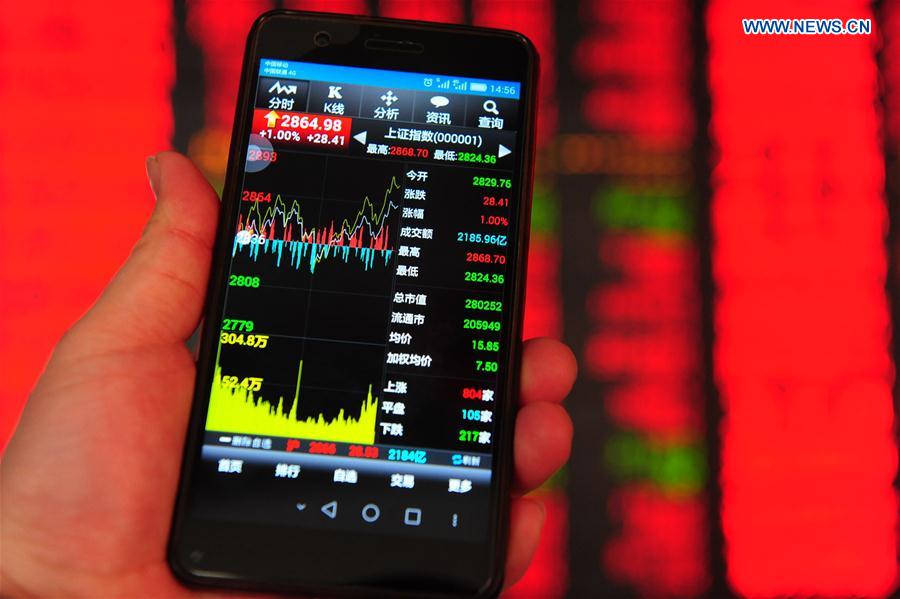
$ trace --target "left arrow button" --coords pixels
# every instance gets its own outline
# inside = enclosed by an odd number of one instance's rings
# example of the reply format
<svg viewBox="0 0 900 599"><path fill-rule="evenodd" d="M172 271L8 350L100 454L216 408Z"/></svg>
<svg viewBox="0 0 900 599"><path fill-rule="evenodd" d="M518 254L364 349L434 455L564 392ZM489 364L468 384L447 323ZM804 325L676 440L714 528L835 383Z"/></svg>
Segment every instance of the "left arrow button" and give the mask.
<svg viewBox="0 0 900 599"><path fill-rule="evenodd" d="M336 518L338 503L334 500L323 505L320 509L328 518L332 519Z"/></svg>

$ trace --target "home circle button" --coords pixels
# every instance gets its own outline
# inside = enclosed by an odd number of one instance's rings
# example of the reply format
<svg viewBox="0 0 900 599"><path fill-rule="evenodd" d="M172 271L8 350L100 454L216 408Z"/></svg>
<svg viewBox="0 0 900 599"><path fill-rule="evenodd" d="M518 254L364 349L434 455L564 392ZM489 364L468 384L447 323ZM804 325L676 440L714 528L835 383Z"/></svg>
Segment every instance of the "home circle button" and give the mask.
<svg viewBox="0 0 900 599"><path fill-rule="evenodd" d="M365 522L370 523L374 522L379 519L380 515L380 508L376 504L370 503L365 505L362 509L361 514L362 518Z"/></svg>

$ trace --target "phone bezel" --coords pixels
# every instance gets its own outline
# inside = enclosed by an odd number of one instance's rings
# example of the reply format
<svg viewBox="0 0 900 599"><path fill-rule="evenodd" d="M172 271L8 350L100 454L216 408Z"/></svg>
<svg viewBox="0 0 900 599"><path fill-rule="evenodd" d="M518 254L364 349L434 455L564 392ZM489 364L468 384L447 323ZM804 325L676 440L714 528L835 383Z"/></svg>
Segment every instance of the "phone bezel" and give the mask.
<svg viewBox="0 0 900 599"><path fill-rule="evenodd" d="M319 593L359 596L376 595L491 596L499 592L503 582L511 489L515 400L506 400L494 435L501 441L495 446L490 512L497 517L485 543L452 542L417 538L406 542L415 546L404 553L412 563L408 570L422 573L420 579L375 581L386 536L302 529L304 538L313 538L315 546L355 552L359 567L370 573L364 585L336 582L320 584L298 577L285 577L259 548L235 550L232 558L223 553L223 560L234 560L234 568L198 568L186 558L194 540L202 538L208 546L232 547L236 539L257 537L261 526L229 523L226 528L188 517L188 492L200 452L219 321L222 314L231 234L240 191L243 142L249 132L259 61L264 57L415 72L423 72L522 82L517 148L518 204L514 278L505 339L508 348L505 386L507 399L517 397L524 295L534 156L534 126L536 111L537 54L532 43L519 33L499 30L364 17L277 10L263 14L255 22L248 36L212 265L197 368L197 377L167 558L175 575L185 583L259 590ZM436 579L435 562L449 555L464 556L471 565L472 576L449 589L446 585L453 581ZM366 49L365 42L373 38L406 41L424 46L422 53L398 52ZM315 556L306 556L306 571L321 572L334 564L335 551L319 550ZM284 546L296 530L289 528L283 532L270 531L273 545ZM331 44L318 46L313 39L321 31L329 32Z"/></svg>

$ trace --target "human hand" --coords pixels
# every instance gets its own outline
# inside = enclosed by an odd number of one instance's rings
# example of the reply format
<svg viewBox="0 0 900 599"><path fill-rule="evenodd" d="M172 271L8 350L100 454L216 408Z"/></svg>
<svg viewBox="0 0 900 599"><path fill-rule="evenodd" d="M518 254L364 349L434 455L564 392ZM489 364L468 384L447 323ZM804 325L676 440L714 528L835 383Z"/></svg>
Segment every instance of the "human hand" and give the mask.
<svg viewBox="0 0 900 599"><path fill-rule="evenodd" d="M92 309L62 338L28 402L18 428L0 463L0 546L4 549L0 566L0 590L4 595L165 597L204 594L179 585L166 564L166 547L195 377L194 359L184 344L201 319L217 219L218 199L204 178L184 156L165 151L148 161L148 174L157 199L155 210L132 254ZM535 488L567 460L572 434L571 420L560 404L573 383L577 364L567 347L550 339L536 339L525 344L514 454L518 494ZM536 547L544 518L543 506L532 498L518 496L513 502L506 584L521 578Z"/></svg>

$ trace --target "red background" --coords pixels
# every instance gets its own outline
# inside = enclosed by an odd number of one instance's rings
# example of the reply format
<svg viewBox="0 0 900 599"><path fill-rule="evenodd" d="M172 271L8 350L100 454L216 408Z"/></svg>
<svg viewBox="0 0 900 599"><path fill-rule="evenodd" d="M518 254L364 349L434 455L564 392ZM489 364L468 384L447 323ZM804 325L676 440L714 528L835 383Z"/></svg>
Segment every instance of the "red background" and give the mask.
<svg viewBox="0 0 900 599"><path fill-rule="evenodd" d="M571 342L582 364L582 377L571 401L577 436L572 465L540 491L550 518L535 565L511 594L524 597L585 596L886 596L897 588L897 444L892 322L896 252L893 230L900 117L897 2L838 1L796 2L711 0L701 6L682 0L487 1L489 0L284 2L288 6L481 24L521 30L534 40L542 55L538 197L528 294L527 335L548 334ZM111 11L109 3L93 0L75 3L9 3L0 22L0 114L5 115L0 144L0 365L0 447L7 442L30 389L62 333L88 308L127 255L153 206L142 169L146 156L174 145L188 152L214 182L221 179L245 31L271 1L142 1ZM872 36L743 36L740 20L749 17L875 18ZM175 98L178 27L204 56L202 124L180 139L174 112L193 98ZM670 214L694 215L687 225Z"/></svg>

